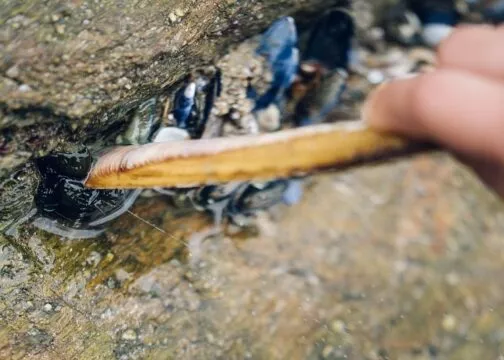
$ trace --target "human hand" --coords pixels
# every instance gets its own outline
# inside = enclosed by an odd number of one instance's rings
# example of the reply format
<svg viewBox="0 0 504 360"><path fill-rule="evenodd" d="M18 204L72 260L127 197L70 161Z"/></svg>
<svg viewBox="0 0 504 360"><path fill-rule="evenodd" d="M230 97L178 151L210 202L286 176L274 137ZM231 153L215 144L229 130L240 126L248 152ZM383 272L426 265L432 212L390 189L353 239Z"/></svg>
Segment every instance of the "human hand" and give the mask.
<svg viewBox="0 0 504 360"><path fill-rule="evenodd" d="M416 139L433 141L453 151L459 159L473 168L485 183L493 188L504 198L504 26L495 27L488 25L466 25L458 28L439 46L437 54L437 65L435 70L412 78L397 80L384 84L371 93L363 111L363 118L375 129L393 132Z"/></svg>

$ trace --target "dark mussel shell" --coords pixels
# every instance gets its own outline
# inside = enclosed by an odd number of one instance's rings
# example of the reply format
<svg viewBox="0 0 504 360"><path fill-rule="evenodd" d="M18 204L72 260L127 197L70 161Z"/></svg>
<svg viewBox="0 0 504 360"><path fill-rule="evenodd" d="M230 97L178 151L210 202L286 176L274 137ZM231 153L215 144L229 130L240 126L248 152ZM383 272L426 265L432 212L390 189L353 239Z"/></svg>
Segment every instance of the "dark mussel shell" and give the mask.
<svg viewBox="0 0 504 360"><path fill-rule="evenodd" d="M397 43L404 46L412 46L421 43L421 37L422 25L420 20L416 14L410 10L404 1L401 1L391 6L385 11L383 16L380 20L380 24L385 32L385 39L389 41Z"/></svg>
<svg viewBox="0 0 504 360"><path fill-rule="evenodd" d="M197 111L196 113L195 122L189 126L188 131L192 138L198 139L202 136L214 105L215 100L221 95L222 89L222 74L220 69L216 69L215 75L213 76L203 88L198 91L198 95L196 102Z"/></svg>
<svg viewBox="0 0 504 360"><path fill-rule="evenodd" d="M178 90L175 95L173 113L177 122L177 126L188 131L189 135L194 139L201 138L215 101L221 95L222 89L222 74L220 69L216 69L215 73L209 78L202 76L197 79L205 83L201 88L192 81L192 76L189 77L188 83ZM191 83L196 85L196 91L193 99L185 96L185 90Z"/></svg>
<svg viewBox="0 0 504 360"><path fill-rule="evenodd" d="M340 99L346 88L350 58L352 51L355 29L354 19L346 9L333 9L324 14L309 31L309 36L302 55L303 61L296 81L291 88L288 94L294 105L293 121L296 126L306 126L324 121L326 116L340 104Z"/></svg>
<svg viewBox="0 0 504 360"><path fill-rule="evenodd" d="M264 57L267 61L273 75L273 79L268 90L257 99L254 108L254 112L265 109L274 103L280 107L282 102L285 91L290 87L296 75L299 65L299 51L297 47L298 36L294 20L290 17L283 17L272 24L262 36L258 47L255 52ZM247 90L249 98L256 97L253 93L252 88Z"/></svg>
<svg viewBox="0 0 504 360"><path fill-rule="evenodd" d="M484 3L481 10L482 15L485 20L494 24L499 24L504 22L504 0L495 0L490 2L486 1L479 1Z"/></svg>
<svg viewBox="0 0 504 360"><path fill-rule="evenodd" d="M185 129L187 128L190 117L194 116L195 108L195 95L193 93L196 86L191 77L188 77L182 87L176 91L174 98L174 107L172 113L176 121L178 127ZM192 89L193 91L188 91L189 87L193 87Z"/></svg>
<svg viewBox="0 0 504 360"><path fill-rule="evenodd" d="M317 62L329 70L340 69L348 69L353 38L355 34L355 26L354 21L350 13L342 9L334 9L329 11L320 18L312 29L305 49L302 49L302 60L305 62Z"/></svg>
<svg viewBox="0 0 504 360"><path fill-rule="evenodd" d="M231 183L223 185L211 185L202 187L195 190L191 198L192 201L195 207L201 209L205 209L210 207L215 204L220 202L227 201L236 193L241 184L237 183Z"/></svg>
<svg viewBox="0 0 504 360"><path fill-rule="evenodd" d="M412 11L415 12L423 24L442 24L454 26L461 20L461 14L457 11L456 0L409 0L408 4Z"/></svg>
<svg viewBox="0 0 504 360"><path fill-rule="evenodd" d="M85 146L80 146L67 144L62 147L56 148L55 151L43 157L36 160L36 163L43 176L58 175L81 180L85 179L93 163L92 155Z"/></svg>
<svg viewBox="0 0 504 360"><path fill-rule="evenodd" d="M100 231L102 225L114 219L128 210L140 192L136 190L98 190L85 188L83 182L92 165L92 157L86 147L78 147L73 149L68 148L63 151L54 152L35 161L41 176L41 180L38 186L35 198L35 204L37 208L39 217L45 218L45 222L39 219L34 222L35 225L46 224L46 230L52 231L47 224L53 222L60 230L61 235L72 237L72 230L76 237L85 237L86 231L79 234L78 230L93 230ZM97 234L90 232L92 236Z"/></svg>
<svg viewBox="0 0 504 360"><path fill-rule="evenodd" d="M258 211L267 209L283 201L284 194L288 187L288 180L277 180L262 184L256 184L252 183L245 187L238 193L233 198L228 206L227 210L230 215L242 215L249 216Z"/></svg>

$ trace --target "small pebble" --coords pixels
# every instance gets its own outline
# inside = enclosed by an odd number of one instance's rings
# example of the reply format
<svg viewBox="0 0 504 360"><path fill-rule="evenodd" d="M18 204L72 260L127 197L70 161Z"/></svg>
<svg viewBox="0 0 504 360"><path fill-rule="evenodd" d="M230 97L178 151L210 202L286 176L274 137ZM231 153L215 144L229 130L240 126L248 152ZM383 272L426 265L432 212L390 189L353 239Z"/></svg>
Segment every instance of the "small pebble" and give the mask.
<svg viewBox="0 0 504 360"><path fill-rule="evenodd" d="M454 28L448 25L440 24L431 24L424 27L422 34L423 39L426 44L431 47L436 47L445 39L451 34Z"/></svg>
<svg viewBox="0 0 504 360"><path fill-rule="evenodd" d="M6 72L7 77L14 78L18 77L20 73L19 70L20 69L16 66L11 66Z"/></svg>
<svg viewBox="0 0 504 360"><path fill-rule="evenodd" d="M123 340L132 341L133 341L137 339L137 335L134 329L128 329L123 333L121 337Z"/></svg>
<svg viewBox="0 0 504 360"><path fill-rule="evenodd" d="M61 35L64 34L65 30L65 25L63 24L59 24L55 25L56 34L57 33Z"/></svg>
<svg viewBox="0 0 504 360"><path fill-rule="evenodd" d="M332 346L328 345L327 346L326 345L322 351L322 357L325 359L329 358L333 351L334 350Z"/></svg>
<svg viewBox="0 0 504 360"><path fill-rule="evenodd" d="M450 272L452 273L448 273L445 278L447 283L450 285L455 286L459 284L460 282L460 278L456 273Z"/></svg>
<svg viewBox="0 0 504 360"><path fill-rule="evenodd" d="M190 138L189 134L185 130L177 128L178 127L168 127L164 128L161 128L157 134L155 136L153 141L154 143L165 142L179 141L186 140Z"/></svg>
<svg viewBox="0 0 504 360"><path fill-rule="evenodd" d="M56 14L52 14L51 16L51 20L52 22L56 22L61 18L60 14L54 13Z"/></svg>
<svg viewBox="0 0 504 360"><path fill-rule="evenodd" d="M258 134L259 132L259 126L255 118L252 114L247 114L241 119L240 124L241 125L243 129L245 129L248 134Z"/></svg>
<svg viewBox="0 0 504 360"><path fill-rule="evenodd" d="M442 326L445 331L453 331L456 327L457 321L455 317L452 315L448 314L444 316L442 322Z"/></svg>
<svg viewBox="0 0 504 360"><path fill-rule="evenodd" d="M27 92L32 91L32 89L29 85L25 84L23 84L18 87L18 91L23 92Z"/></svg>
<svg viewBox="0 0 504 360"><path fill-rule="evenodd" d="M267 108L256 113L257 121L261 129L261 130L269 132L275 131L279 129L281 125L281 116L280 111L276 105L272 104Z"/></svg>
<svg viewBox="0 0 504 360"><path fill-rule="evenodd" d="M236 121L240 119L241 117L241 115L239 111L235 109L231 109L229 113L229 115L230 119Z"/></svg>
<svg viewBox="0 0 504 360"><path fill-rule="evenodd" d="M170 22L175 23L177 20L177 16L176 14L172 12L172 13L169 14L168 17L170 21Z"/></svg>
<svg viewBox="0 0 504 360"><path fill-rule="evenodd" d="M331 323L331 328L333 332L340 334L342 334L346 332L346 326L344 322L340 320L336 320Z"/></svg>
<svg viewBox="0 0 504 360"><path fill-rule="evenodd" d="M385 76L382 71L378 70L372 70L368 72L367 79L371 84L376 85L383 83L385 80Z"/></svg>
<svg viewBox="0 0 504 360"><path fill-rule="evenodd" d="M44 311L47 312L51 312L53 309L52 305L50 303L46 303L43 308Z"/></svg>

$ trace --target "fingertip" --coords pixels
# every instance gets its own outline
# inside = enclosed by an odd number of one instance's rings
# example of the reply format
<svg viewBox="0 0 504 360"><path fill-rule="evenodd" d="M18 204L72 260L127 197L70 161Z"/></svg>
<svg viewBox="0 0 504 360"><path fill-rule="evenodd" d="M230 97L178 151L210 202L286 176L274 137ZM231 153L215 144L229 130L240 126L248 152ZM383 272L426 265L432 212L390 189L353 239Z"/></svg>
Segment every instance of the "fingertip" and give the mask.
<svg viewBox="0 0 504 360"><path fill-rule="evenodd" d="M416 89L419 78L426 75L419 75L415 74L407 78L399 79L382 84L370 93L363 107L362 114L363 121L367 123L370 127L380 131L394 132L413 137L417 137L421 136L421 132L415 121L409 121L414 115L414 111L411 105L411 101Z"/></svg>
<svg viewBox="0 0 504 360"><path fill-rule="evenodd" d="M385 126L386 128L386 119L382 119L380 115L377 112L376 106L379 100L376 99L380 97L380 92L387 86L388 82L384 82L371 91L368 95L362 107L361 112L361 116L362 120L370 126L379 129Z"/></svg>
<svg viewBox="0 0 504 360"><path fill-rule="evenodd" d="M502 120L504 116L504 86L499 83L480 76L462 71L443 69L427 74L416 80L409 96L408 111L409 117L403 118L403 122L414 123L416 131L430 140L438 142L457 152L493 159L504 163L504 149L501 145L500 135L504 130L504 124Z"/></svg>
<svg viewBox="0 0 504 360"><path fill-rule="evenodd" d="M468 44L479 42L482 38L485 39L494 34L494 28L489 25L479 25L467 24L465 25L457 26L454 30L438 47L437 51L440 64L450 63L459 56L461 52L466 54Z"/></svg>
<svg viewBox="0 0 504 360"><path fill-rule="evenodd" d="M504 72L502 69L502 63L504 60L504 46L502 43L503 28L490 25L467 25L465 26L456 28L438 47L437 52L438 64L440 68L462 70L476 73L484 76L501 78L504 77Z"/></svg>
<svg viewBox="0 0 504 360"><path fill-rule="evenodd" d="M422 74L412 79L392 81L378 88L370 94L363 111L364 120L373 128L380 131L392 132L415 139L435 141L457 152L491 158L500 161L504 164L504 148L501 144L501 135L504 131L504 84L464 71L439 69L432 72Z"/></svg>

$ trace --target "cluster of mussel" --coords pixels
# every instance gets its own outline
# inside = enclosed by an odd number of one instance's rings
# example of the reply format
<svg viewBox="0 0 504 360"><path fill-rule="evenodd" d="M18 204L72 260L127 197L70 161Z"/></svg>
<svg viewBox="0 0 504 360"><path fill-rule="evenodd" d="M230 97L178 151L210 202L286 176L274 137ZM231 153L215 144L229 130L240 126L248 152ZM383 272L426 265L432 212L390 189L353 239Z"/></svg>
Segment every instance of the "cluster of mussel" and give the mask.
<svg viewBox="0 0 504 360"><path fill-rule="evenodd" d="M338 105L340 97L344 89L354 30L353 17L344 9L329 10L309 31L304 46L300 46L296 25L292 17L283 17L274 22L260 38L255 54L265 61L271 72L271 81L266 91L259 92L250 82L246 91L247 97L254 105L248 117L252 121L259 121L267 117L278 117L281 126L268 131L277 131L287 127L303 126L323 121L325 115ZM80 146L67 144L52 153L35 161L41 180L35 198L36 212L31 222L38 228L69 238L88 238L97 236L104 231L106 224L127 211L142 192L141 190L101 190L85 188L84 182L93 164L94 159L105 151L93 151L93 146ZM209 137L232 136L223 132L221 123L215 121L214 102L220 97L223 90L221 69L215 67L210 71L197 71L189 75L173 96L169 118L172 123L161 125L156 117L157 99L153 98L141 103L132 116L127 130L116 139L118 145L144 144L152 142L168 142ZM153 190L171 197L175 204L188 201L196 209L213 213L217 225L225 218L239 225L257 212L278 203L294 204L301 198L303 190L303 178L290 178L259 183L251 182L240 182L191 188L158 188ZM227 121L233 121L233 114L227 114Z"/></svg>
<svg viewBox="0 0 504 360"><path fill-rule="evenodd" d="M237 136L224 131L226 121L243 128L238 134L257 133L265 121L279 125L263 127L261 131L278 131L285 128L304 126L325 121L329 113L340 105L359 52L355 48L356 28L354 19L347 9L331 9L317 19L315 25L299 34L293 19L289 17L280 18L263 33L256 49L256 55L264 60L271 74L271 80L264 92L259 90L249 81L245 96L253 105L245 117L248 121L237 121L236 112L231 111L224 115L215 111L215 104L225 90L222 83L223 72L217 67L197 71L187 76L172 98L169 124L160 124L157 114L158 98L152 98L140 104L129 121L129 128L117 138L116 145L127 145L229 136ZM69 238L89 238L99 235L108 223L127 211L142 192L141 190L99 190L84 188L84 182L97 156L105 151L94 144L87 146L65 144L54 152L34 162L41 179L36 191L35 208L20 218L25 222L29 217L38 228ZM409 46L421 44L435 47L457 23L476 14L475 22L501 22L504 17L504 1L452 0L399 0L385 12L380 25L387 40ZM239 225L257 212L278 203L294 204L301 198L303 190L303 178L291 178L259 183L241 182L190 188L158 188L153 191L169 196L175 204L190 204L197 210L213 212L216 224L225 218Z"/></svg>

